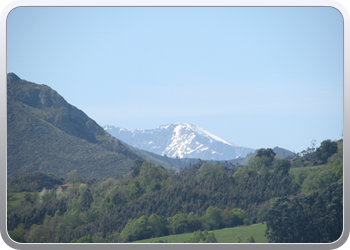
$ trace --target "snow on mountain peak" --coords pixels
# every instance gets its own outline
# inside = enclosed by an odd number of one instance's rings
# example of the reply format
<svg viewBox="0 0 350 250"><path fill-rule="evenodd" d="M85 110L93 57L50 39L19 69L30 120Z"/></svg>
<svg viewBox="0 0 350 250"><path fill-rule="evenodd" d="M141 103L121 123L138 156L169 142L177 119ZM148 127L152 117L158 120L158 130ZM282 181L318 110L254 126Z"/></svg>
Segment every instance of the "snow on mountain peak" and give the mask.
<svg viewBox="0 0 350 250"><path fill-rule="evenodd" d="M246 148L235 145L193 124L185 123L171 123L164 125L162 125L154 129L137 129L133 132L119 130L119 128L108 128L108 132L117 138L125 142L134 147L161 155L166 155L170 157L189 158L200 158L204 160L230 160L242 155L244 156L249 153L254 152L254 149Z"/></svg>
<svg viewBox="0 0 350 250"><path fill-rule="evenodd" d="M214 135L207 131L195 125L191 124L192 125L188 125L199 134L200 134L209 138L211 138L217 141L220 141L231 146L238 146L236 145L235 145L226 141L219 137Z"/></svg>
<svg viewBox="0 0 350 250"><path fill-rule="evenodd" d="M233 146L239 146L234 144L233 144L219 137L214 135L209 132L198 126L193 124L183 123L170 123L170 124L163 126L158 127L161 128L167 128L171 125L176 125L175 130L185 129L186 131L191 130L200 135L216 141L219 141L228 145Z"/></svg>

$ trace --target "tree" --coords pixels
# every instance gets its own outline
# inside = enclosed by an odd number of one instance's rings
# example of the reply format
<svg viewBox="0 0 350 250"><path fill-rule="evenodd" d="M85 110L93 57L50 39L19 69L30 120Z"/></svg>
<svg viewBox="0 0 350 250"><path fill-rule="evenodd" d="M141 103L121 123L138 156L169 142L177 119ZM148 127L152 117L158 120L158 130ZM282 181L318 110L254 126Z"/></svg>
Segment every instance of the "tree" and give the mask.
<svg viewBox="0 0 350 250"><path fill-rule="evenodd" d="M142 215L139 219L129 220L129 221L120 234L124 242L130 242L147 238L150 238L152 235L152 229L149 227L148 218L145 214L143 217Z"/></svg>
<svg viewBox="0 0 350 250"><path fill-rule="evenodd" d="M133 199L135 199L142 195L144 192L141 187L139 182L137 181L135 181L127 186L127 198L129 201Z"/></svg>
<svg viewBox="0 0 350 250"><path fill-rule="evenodd" d="M248 160L248 165L249 165L253 167L255 171L259 171L261 167L269 168L271 165L273 161L276 154L271 148L265 149L266 148L262 148L257 151L256 155Z"/></svg>
<svg viewBox="0 0 350 250"><path fill-rule="evenodd" d="M27 240L28 243L45 243L49 242L49 238L50 239L48 230L42 225L38 225L34 224L30 227L30 235Z"/></svg>
<svg viewBox="0 0 350 250"><path fill-rule="evenodd" d="M76 185L81 183L81 180L77 170L73 170L68 173L67 174L67 182L69 183L73 183L73 185Z"/></svg>
<svg viewBox="0 0 350 250"><path fill-rule="evenodd" d="M271 159L275 157L276 153L270 148L264 149L266 148L262 148L258 150L256 156L254 157L266 157L271 158Z"/></svg>
<svg viewBox="0 0 350 250"><path fill-rule="evenodd" d="M11 239L17 242L26 243L24 236L25 234L24 226L21 222L14 231L9 231L8 233Z"/></svg>
<svg viewBox="0 0 350 250"><path fill-rule="evenodd" d="M330 156L337 152L338 148L338 146L336 142L332 142L331 140L326 140L322 142L319 148L317 148L316 153L316 158L322 162L323 163L325 163Z"/></svg>
<svg viewBox="0 0 350 250"><path fill-rule="evenodd" d="M172 234L180 234L184 233L193 232L190 227L189 222L189 221L186 214L179 213L168 219L169 223L169 227L171 231Z"/></svg>
<svg viewBox="0 0 350 250"><path fill-rule="evenodd" d="M310 147L312 148L308 148L308 152L309 151L308 153L313 153L315 150L315 149L317 142L315 139L313 139L310 144Z"/></svg>
<svg viewBox="0 0 350 250"><path fill-rule="evenodd" d="M93 202L93 197L90 189L88 187L83 193L81 199L81 206L83 211L87 211L90 207L92 202Z"/></svg>
<svg viewBox="0 0 350 250"><path fill-rule="evenodd" d="M224 174L223 168L221 165L217 164L214 165L209 163L204 163L200 168L197 173L197 176L200 177L205 177L209 175L211 175L215 177L217 177Z"/></svg>
<svg viewBox="0 0 350 250"><path fill-rule="evenodd" d="M217 239L216 238L214 233L208 233L206 229L204 232L198 231L195 232L187 242L190 243L218 243Z"/></svg>
<svg viewBox="0 0 350 250"><path fill-rule="evenodd" d="M105 243L117 243L119 241L119 237L120 233L116 232L117 233L114 233L110 235L106 236L105 241Z"/></svg>
<svg viewBox="0 0 350 250"><path fill-rule="evenodd" d="M274 172L276 173L280 173L280 171L282 175L286 175L288 172L291 166L290 162L288 160L284 159L280 159L276 160L276 161L274 165Z"/></svg>
<svg viewBox="0 0 350 250"><path fill-rule="evenodd" d="M246 240L245 243L255 243L255 240L253 236L249 236Z"/></svg>
<svg viewBox="0 0 350 250"><path fill-rule="evenodd" d="M280 197L273 203L266 216L266 236L269 242L276 243L328 243L336 241L341 235L343 230L343 185L340 183L332 183L320 192L316 191L307 195L301 194L292 198Z"/></svg>
<svg viewBox="0 0 350 250"><path fill-rule="evenodd" d="M332 165L332 172L334 173L336 180L339 180L337 181L342 182L343 176L343 163L342 159L338 158Z"/></svg>
<svg viewBox="0 0 350 250"><path fill-rule="evenodd" d="M140 169L144 161L140 160L136 160L134 163L134 164L131 168L132 172L133 170L132 175L133 179L134 178L139 175L140 171Z"/></svg>
<svg viewBox="0 0 350 250"><path fill-rule="evenodd" d="M157 237L165 235L168 235L169 233L167 226L168 222L166 218L162 216L159 216L155 214L153 214L149 217L148 222L152 229L153 233L153 237Z"/></svg>
<svg viewBox="0 0 350 250"><path fill-rule="evenodd" d="M208 225L210 230L213 229L218 229L223 227L223 219L221 214L221 210L218 208L210 206L206 211L206 213L204 217L205 221Z"/></svg>
<svg viewBox="0 0 350 250"><path fill-rule="evenodd" d="M247 217L245 211L239 208L235 208L231 210L227 208L221 212L223 222L224 222L226 227L232 227L245 224L244 223L244 219Z"/></svg>
<svg viewBox="0 0 350 250"><path fill-rule="evenodd" d="M253 157L249 158L246 167L245 165L245 169L250 169L256 171L262 172L266 169L267 171L271 165L273 158L265 157L267 156L263 156L261 157Z"/></svg>

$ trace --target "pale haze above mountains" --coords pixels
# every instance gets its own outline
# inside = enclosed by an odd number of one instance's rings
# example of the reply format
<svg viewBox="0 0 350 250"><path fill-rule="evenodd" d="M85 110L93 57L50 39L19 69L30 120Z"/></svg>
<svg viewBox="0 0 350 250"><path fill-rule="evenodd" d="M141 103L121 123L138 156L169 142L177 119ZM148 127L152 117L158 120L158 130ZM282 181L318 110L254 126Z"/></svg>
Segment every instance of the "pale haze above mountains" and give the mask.
<svg viewBox="0 0 350 250"><path fill-rule="evenodd" d="M234 158L243 157L250 153L254 153L255 149L238 146L224 140L197 126L192 124L182 123L172 123L160 126L154 129L137 129L133 132L127 130L123 128L117 127L110 125L104 126L104 129L113 136L134 147L160 155L165 155L169 157L190 158L199 158L205 160L219 160L217 161L236 159Z"/></svg>

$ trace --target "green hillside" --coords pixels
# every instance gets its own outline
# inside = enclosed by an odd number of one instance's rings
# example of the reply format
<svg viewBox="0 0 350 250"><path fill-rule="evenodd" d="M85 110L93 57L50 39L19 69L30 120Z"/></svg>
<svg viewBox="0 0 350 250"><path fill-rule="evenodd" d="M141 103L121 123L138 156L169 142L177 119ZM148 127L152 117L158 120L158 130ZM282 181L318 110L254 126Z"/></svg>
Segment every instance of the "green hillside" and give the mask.
<svg viewBox="0 0 350 250"><path fill-rule="evenodd" d="M58 94L48 86L36 84L22 80L14 74L8 74L7 91L8 95L7 104L7 171L9 180L18 175L40 171L46 173L52 172L59 176L63 176L76 168L82 178L91 178L102 179L128 173L135 160L143 159L106 132L84 113L75 107L69 104Z"/></svg>
<svg viewBox="0 0 350 250"><path fill-rule="evenodd" d="M244 242L249 236L253 236L256 243L267 243L268 241L265 236L266 224L259 224L255 225L243 226L231 228L227 228L216 230L212 230L208 232L213 232L218 242L219 243L241 243L238 241ZM132 242L133 243L150 243L157 242L161 241L169 243L183 243L188 240L194 233L188 233L184 234L172 235L143 240Z"/></svg>

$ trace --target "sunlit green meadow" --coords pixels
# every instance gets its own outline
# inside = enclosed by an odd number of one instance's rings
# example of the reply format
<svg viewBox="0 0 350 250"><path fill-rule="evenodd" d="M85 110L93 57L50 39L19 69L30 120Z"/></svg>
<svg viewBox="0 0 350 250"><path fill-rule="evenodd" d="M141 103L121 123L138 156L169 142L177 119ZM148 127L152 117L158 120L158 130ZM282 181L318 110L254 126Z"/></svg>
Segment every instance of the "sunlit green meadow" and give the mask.
<svg viewBox="0 0 350 250"><path fill-rule="evenodd" d="M214 233L218 243L238 243L239 241L243 242L246 241L249 236L253 236L256 243L268 243L267 239L265 236L266 224L257 224L255 225L243 226L231 228L226 228L218 230L209 231ZM132 242L135 243L150 243L161 240L168 243L183 243L187 241L194 233L185 233L187 234L171 235L143 240Z"/></svg>

